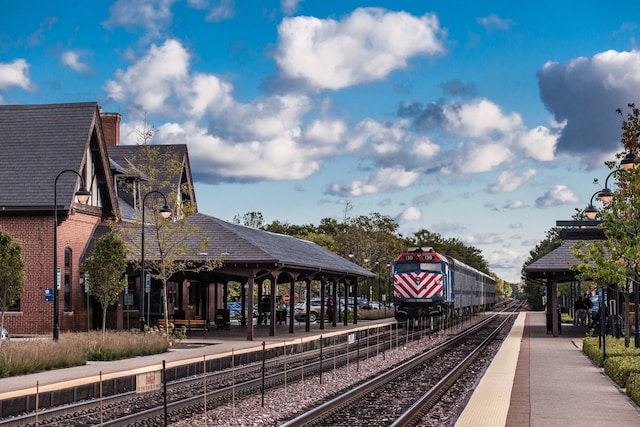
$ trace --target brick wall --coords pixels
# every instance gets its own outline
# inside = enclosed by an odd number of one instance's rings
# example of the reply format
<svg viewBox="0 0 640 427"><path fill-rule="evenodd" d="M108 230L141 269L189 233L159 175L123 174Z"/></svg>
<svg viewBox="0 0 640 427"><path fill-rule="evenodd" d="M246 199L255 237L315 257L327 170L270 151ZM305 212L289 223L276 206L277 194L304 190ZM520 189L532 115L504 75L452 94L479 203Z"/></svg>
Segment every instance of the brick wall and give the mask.
<svg viewBox="0 0 640 427"><path fill-rule="evenodd" d="M33 213L28 215L0 216L0 228L9 234L22 245L22 250L25 263L25 283L20 305L21 312L9 312L5 314L5 326L12 335L52 334L53 326L53 302L45 302L45 289L54 289L53 250L53 215ZM72 265L73 312L65 313L63 304L64 290L60 290L59 296L60 308L60 332L72 330L86 330L86 304L76 304L86 300L83 289L79 284L79 270L80 258L95 226L100 218L76 212L58 226L58 264L63 269L65 247L71 247L73 256Z"/></svg>

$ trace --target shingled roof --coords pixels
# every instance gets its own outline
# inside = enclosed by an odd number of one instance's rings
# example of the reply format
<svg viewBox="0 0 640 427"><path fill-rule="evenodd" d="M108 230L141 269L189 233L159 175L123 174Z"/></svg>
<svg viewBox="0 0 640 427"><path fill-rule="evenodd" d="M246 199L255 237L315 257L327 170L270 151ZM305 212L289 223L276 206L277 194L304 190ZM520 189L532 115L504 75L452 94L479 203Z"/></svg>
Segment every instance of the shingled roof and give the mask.
<svg viewBox="0 0 640 427"><path fill-rule="evenodd" d="M216 270L212 274L220 273L239 277L237 264L260 266L268 270L280 270L305 274L323 273L329 276L347 276L376 277L373 273L315 243L285 235L269 232L255 228L229 222L197 212L186 219L202 230L211 239L205 249L198 248L202 235L198 233L186 244L192 249L184 255L186 259L216 259L224 254L224 267ZM146 253L149 258L158 258L159 254L150 253L153 245L148 245Z"/></svg>
<svg viewBox="0 0 640 427"><path fill-rule="evenodd" d="M166 145L120 145L107 147L113 174L136 177L143 181L143 192L154 190L160 191L167 196L178 191L185 191L186 187L189 194L183 194L197 209L196 198L192 180L189 158L186 144L170 144ZM158 178L160 182L169 184L164 188L150 188L144 189L144 182L147 178L139 169L142 163L146 161L145 148L152 148L158 160L169 159L174 160L182 165L181 169L173 168L165 169L161 164L157 166ZM131 194L127 194L127 188L120 188L120 205L122 217L126 219L135 219L135 211ZM175 176L168 175L175 172Z"/></svg>
<svg viewBox="0 0 640 427"><path fill-rule="evenodd" d="M571 248L576 244L577 240L565 240L559 247L530 264L524 270L527 278L532 280L545 278L560 281L569 281L574 279L577 272L571 267L581 262L572 255Z"/></svg>
<svg viewBox="0 0 640 427"><path fill-rule="evenodd" d="M105 177L109 174L108 160L100 126L98 105L94 102L84 103L36 105L0 105L0 140L2 151L0 158L0 181L4 190L0 192L0 209L7 211L25 211L48 210L53 208L53 189L56 176L61 172L68 169L80 172L88 160L86 155L91 149L94 158L95 166L98 170L103 202L107 204L108 211L115 202L114 193L109 193ZM59 205L66 209L72 201L77 179L73 174L65 174L58 179L57 192Z"/></svg>

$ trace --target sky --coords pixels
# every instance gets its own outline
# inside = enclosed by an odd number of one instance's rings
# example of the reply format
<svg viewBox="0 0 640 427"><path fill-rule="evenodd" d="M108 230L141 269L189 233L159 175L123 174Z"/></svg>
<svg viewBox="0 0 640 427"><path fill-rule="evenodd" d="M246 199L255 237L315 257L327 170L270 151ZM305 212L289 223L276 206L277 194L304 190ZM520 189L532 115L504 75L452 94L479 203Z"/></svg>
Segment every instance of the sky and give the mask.
<svg viewBox="0 0 640 427"><path fill-rule="evenodd" d="M188 144L199 212L229 221L248 212L261 212L266 223L317 224L324 218L345 219L377 213L394 218L403 237L424 229L478 248L494 273L513 284L520 280L522 265L551 228L587 206L610 172L604 164L622 150L618 109L640 100L640 1L510 1L159 0L29 1L0 0L0 104L41 104L97 101L105 112L122 113L121 144L141 143L137 132L146 122L155 128L154 144Z"/></svg>

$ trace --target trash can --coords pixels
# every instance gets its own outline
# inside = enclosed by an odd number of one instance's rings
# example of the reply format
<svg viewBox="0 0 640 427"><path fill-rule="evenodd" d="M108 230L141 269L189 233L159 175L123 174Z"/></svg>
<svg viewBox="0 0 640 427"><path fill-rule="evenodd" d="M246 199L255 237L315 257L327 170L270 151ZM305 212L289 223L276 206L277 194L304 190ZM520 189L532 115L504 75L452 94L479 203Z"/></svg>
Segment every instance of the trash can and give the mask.
<svg viewBox="0 0 640 427"><path fill-rule="evenodd" d="M546 330L547 334L553 334L552 315L551 311L547 311L546 314ZM560 309L558 309L558 314L557 312L558 320L558 333L561 334L561 316Z"/></svg>

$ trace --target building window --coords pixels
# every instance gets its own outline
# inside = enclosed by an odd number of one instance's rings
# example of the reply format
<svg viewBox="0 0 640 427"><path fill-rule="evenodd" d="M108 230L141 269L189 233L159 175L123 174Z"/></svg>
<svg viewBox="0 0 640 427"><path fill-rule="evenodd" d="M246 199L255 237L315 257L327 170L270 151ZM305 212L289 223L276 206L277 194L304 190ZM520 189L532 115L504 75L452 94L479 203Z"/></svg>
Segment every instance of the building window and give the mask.
<svg viewBox="0 0 640 427"><path fill-rule="evenodd" d="M65 248L64 257L64 311L68 312L72 311L72 302L71 298L72 292L72 286L71 282L72 274L72 252L70 248Z"/></svg>

